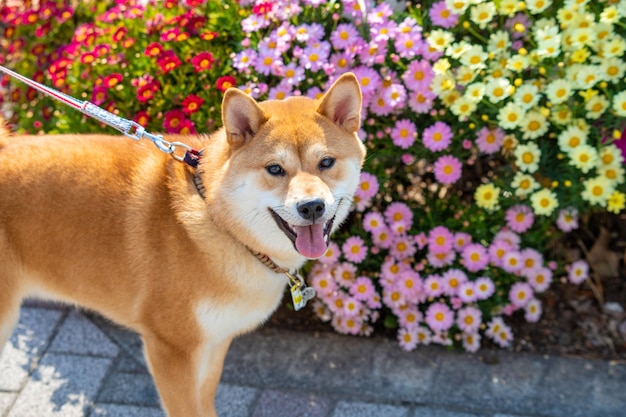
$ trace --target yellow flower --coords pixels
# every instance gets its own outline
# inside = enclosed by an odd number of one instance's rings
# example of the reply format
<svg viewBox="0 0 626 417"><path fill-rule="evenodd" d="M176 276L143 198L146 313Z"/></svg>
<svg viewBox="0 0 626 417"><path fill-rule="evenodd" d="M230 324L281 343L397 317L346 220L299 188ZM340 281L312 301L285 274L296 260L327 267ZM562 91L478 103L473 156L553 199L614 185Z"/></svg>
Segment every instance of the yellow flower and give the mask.
<svg viewBox="0 0 626 417"><path fill-rule="evenodd" d="M531 195L531 201L533 209L536 215L541 215L550 216L553 212L558 206L558 202L556 194L552 191L548 189L544 188L539 191Z"/></svg>
<svg viewBox="0 0 626 417"><path fill-rule="evenodd" d="M614 191L608 198L607 207L607 211L617 214L624 209L626 201L626 195L618 191Z"/></svg>
<svg viewBox="0 0 626 417"><path fill-rule="evenodd" d="M499 205L499 198L500 188L495 186L491 183L479 185L476 190L474 196L477 206L485 209L489 211L493 211L497 209Z"/></svg>

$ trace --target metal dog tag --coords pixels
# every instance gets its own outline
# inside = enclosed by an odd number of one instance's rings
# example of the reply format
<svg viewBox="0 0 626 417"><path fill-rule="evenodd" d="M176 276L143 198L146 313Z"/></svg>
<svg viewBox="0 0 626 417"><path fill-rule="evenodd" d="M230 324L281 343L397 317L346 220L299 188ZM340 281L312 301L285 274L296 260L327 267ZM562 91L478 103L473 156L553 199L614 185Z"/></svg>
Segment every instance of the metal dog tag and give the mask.
<svg viewBox="0 0 626 417"><path fill-rule="evenodd" d="M316 292L314 288L307 287L305 282L301 275L297 273L295 274L288 274L291 282L290 285L290 290L295 311L298 311L305 307L308 301L312 299L316 296Z"/></svg>

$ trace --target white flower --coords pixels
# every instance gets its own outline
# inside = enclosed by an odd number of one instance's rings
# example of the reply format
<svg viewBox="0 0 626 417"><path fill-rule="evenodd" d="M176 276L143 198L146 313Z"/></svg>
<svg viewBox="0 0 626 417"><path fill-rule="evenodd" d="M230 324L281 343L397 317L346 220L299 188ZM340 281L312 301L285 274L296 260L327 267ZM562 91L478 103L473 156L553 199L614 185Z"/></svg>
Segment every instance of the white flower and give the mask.
<svg viewBox="0 0 626 417"><path fill-rule="evenodd" d="M450 44L454 38L452 33L441 29L434 29L427 38L427 41L430 47L438 51L444 51Z"/></svg>
<svg viewBox="0 0 626 417"><path fill-rule="evenodd" d="M519 145L515 148L514 153L515 158L516 156L516 164L522 172L523 171L530 173L533 173L537 171L539 167L539 163L541 155L541 152L539 148L535 143L531 142L531 143Z"/></svg>
<svg viewBox="0 0 626 417"><path fill-rule="evenodd" d="M604 95L599 94L594 96L585 103L585 109L587 112L587 119L598 119L606 110L610 104L608 100Z"/></svg>
<svg viewBox="0 0 626 417"><path fill-rule="evenodd" d="M487 47L488 51L496 53L507 52L511 44L509 33L501 30L498 30L490 35Z"/></svg>
<svg viewBox="0 0 626 417"><path fill-rule="evenodd" d="M525 173L521 171L517 171L515 175L511 184L511 185L515 190L515 195L518 197L524 197L528 195L540 187L539 183L535 180L533 176Z"/></svg>
<svg viewBox="0 0 626 417"><path fill-rule="evenodd" d="M626 90L616 94L613 98L613 107L612 107L616 114L617 115L622 117L626 117Z"/></svg>
<svg viewBox="0 0 626 417"><path fill-rule="evenodd" d="M512 102L508 102L505 106L501 107L498 113L497 119L500 126L505 129L513 129L519 126L523 119L524 119L525 113L524 109L519 105Z"/></svg>
<svg viewBox="0 0 626 417"><path fill-rule="evenodd" d="M531 14L538 14L540 13L550 6L553 3L549 0L530 0L526 1L526 3L527 8Z"/></svg>
<svg viewBox="0 0 626 417"><path fill-rule="evenodd" d="M532 110L527 112L520 126L521 131L522 130L524 139L536 139L542 136L547 132L548 128L548 123L545 116L539 111Z"/></svg>
<svg viewBox="0 0 626 417"><path fill-rule="evenodd" d="M468 85L464 93L464 97L470 100L475 102L479 102L484 96L486 87L484 83L480 82L476 82Z"/></svg>
<svg viewBox="0 0 626 417"><path fill-rule="evenodd" d="M606 178L602 176L597 177L588 179L583 182L584 189L581 195L583 199L593 205L599 205L606 208L607 200L614 190L613 184Z"/></svg>
<svg viewBox="0 0 626 417"><path fill-rule="evenodd" d="M445 2L447 9L451 11L453 13L460 15L464 14L464 13L471 4L473 2L469 0L445 0Z"/></svg>
<svg viewBox="0 0 626 417"><path fill-rule="evenodd" d="M483 2L472 7L470 13L470 20L483 29L491 22L495 14L496 10L495 5L491 2Z"/></svg>
<svg viewBox="0 0 626 417"><path fill-rule="evenodd" d="M598 154L595 148L591 146L586 144L582 144L574 148L570 151L568 155L570 159L569 164L574 166L579 169L584 173L588 173L591 169L595 167L598 158Z"/></svg>
<svg viewBox="0 0 626 417"><path fill-rule="evenodd" d="M493 103L497 103L507 98L514 92L514 88L506 78L495 78L497 79L492 79L487 82L486 94L489 99Z"/></svg>
<svg viewBox="0 0 626 417"><path fill-rule="evenodd" d="M572 95L573 91L571 87L571 82L563 79L556 79L549 84L546 90L546 95L549 100L554 104L558 104L562 103L568 99Z"/></svg>
<svg viewBox="0 0 626 417"><path fill-rule="evenodd" d="M474 45L467 50L461 57L460 61L463 65L467 66L472 69L477 70L485 68L486 66L485 62L487 62L488 58L488 54L478 45Z"/></svg>
<svg viewBox="0 0 626 417"><path fill-rule="evenodd" d="M600 62L600 66L598 72L602 74L603 79L609 82L615 83L619 82L624 78L624 74L626 71L626 63L620 59L615 57L611 57L604 59Z"/></svg>
<svg viewBox="0 0 626 417"><path fill-rule="evenodd" d="M573 125L567 128L559 134L558 139L558 144L561 151L566 153L570 153L574 149L579 146L587 144L587 133L577 126Z"/></svg>
<svg viewBox="0 0 626 417"><path fill-rule="evenodd" d="M520 86L513 95L513 99L516 104L527 110L535 106L538 102L541 97L539 90L536 85L529 83L525 83Z"/></svg>
<svg viewBox="0 0 626 417"><path fill-rule="evenodd" d="M539 191L535 193L531 196L531 201L534 213L537 215L541 215L550 216L554 210L558 207L558 202L556 194L552 191L548 189L544 188Z"/></svg>

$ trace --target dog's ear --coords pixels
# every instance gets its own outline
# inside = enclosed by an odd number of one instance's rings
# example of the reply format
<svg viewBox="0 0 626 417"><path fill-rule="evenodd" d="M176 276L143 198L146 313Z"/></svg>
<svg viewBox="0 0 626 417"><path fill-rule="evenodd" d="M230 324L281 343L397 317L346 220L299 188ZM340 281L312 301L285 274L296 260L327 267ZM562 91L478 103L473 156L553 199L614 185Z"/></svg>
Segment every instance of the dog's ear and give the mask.
<svg viewBox="0 0 626 417"><path fill-rule="evenodd" d="M229 88L225 93L222 104L222 118L228 143L234 147L241 146L254 136L263 123L267 121L267 116L253 98L237 88Z"/></svg>
<svg viewBox="0 0 626 417"><path fill-rule="evenodd" d="M346 73L339 77L333 84L321 99L321 103L318 109L319 113L325 116L349 132L355 132L360 128L361 122L361 114L362 96L360 87L356 76L352 73Z"/></svg>

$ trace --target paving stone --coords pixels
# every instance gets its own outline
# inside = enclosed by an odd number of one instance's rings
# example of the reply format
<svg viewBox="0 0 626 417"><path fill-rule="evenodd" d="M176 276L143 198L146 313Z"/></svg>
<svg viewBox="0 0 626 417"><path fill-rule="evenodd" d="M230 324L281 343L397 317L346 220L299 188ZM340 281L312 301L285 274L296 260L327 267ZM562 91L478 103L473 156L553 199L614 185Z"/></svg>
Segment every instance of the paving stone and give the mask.
<svg viewBox="0 0 626 417"><path fill-rule="evenodd" d="M379 404L361 403L340 401L337 405L331 417L382 417L380 416L389 417L407 417L409 414L409 409L406 407L402 407L390 405Z"/></svg>
<svg viewBox="0 0 626 417"><path fill-rule="evenodd" d="M43 353L44 349L48 345L57 325L64 315L64 310L36 308L21 308L19 321L8 342L0 354L0 390L9 391L17 391L23 387L33 366Z"/></svg>
<svg viewBox="0 0 626 417"><path fill-rule="evenodd" d="M311 394L307 394L292 392L267 390L262 392L256 404L251 416L254 417L291 417L295 416L302 417L323 417L327 416L330 410L330 403L327 399Z"/></svg>
<svg viewBox="0 0 626 417"><path fill-rule="evenodd" d="M227 384L219 384L215 402L217 411L219 416L232 417L248 417L250 414L251 407L258 394L258 390L253 388L229 385Z"/></svg>
<svg viewBox="0 0 626 417"><path fill-rule="evenodd" d="M49 349L50 352L89 355L93 355L109 357L115 357L119 351L119 347L114 343L88 319L76 310L72 310L68 317L66 318L54 339Z"/></svg>
<svg viewBox="0 0 626 417"><path fill-rule="evenodd" d="M14 401L17 396L17 393L10 393L0 392L0 416L3 416L7 414Z"/></svg>
<svg viewBox="0 0 626 417"><path fill-rule="evenodd" d="M89 417L166 417L164 412L160 408L135 406L112 404L96 404Z"/></svg>
<svg viewBox="0 0 626 417"><path fill-rule="evenodd" d="M38 367L18 397L8 416L9 417L83 417L94 400L104 378L112 362L111 358L100 358L70 355L47 354L42 357Z"/></svg>
<svg viewBox="0 0 626 417"><path fill-rule="evenodd" d="M98 396L98 402L132 405L138 405L150 407L160 407L159 397L151 375L144 373L126 373L116 372L109 375L106 379Z"/></svg>
<svg viewBox="0 0 626 417"><path fill-rule="evenodd" d="M456 410L452 410L440 409L428 407L417 407L414 411L412 417L482 417L490 415L488 414L477 414L462 412Z"/></svg>
<svg viewBox="0 0 626 417"><path fill-rule="evenodd" d="M592 390L589 394L591 398L591 405L593 410L605 417L623 417L626 413L626 365L614 363L607 364L609 365L601 364L596 365L602 370L594 378L592 382Z"/></svg>

